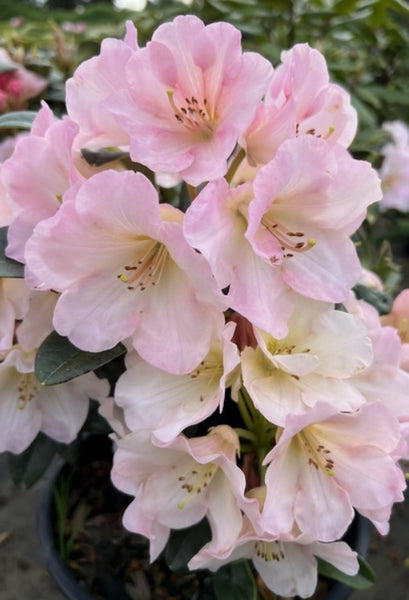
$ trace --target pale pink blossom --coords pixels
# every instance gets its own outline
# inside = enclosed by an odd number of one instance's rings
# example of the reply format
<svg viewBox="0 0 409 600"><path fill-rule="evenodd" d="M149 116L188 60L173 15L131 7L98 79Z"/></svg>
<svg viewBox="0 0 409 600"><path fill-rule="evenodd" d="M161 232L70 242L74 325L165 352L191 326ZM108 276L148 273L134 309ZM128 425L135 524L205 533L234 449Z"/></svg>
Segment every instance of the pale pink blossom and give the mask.
<svg viewBox="0 0 409 600"><path fill-rule="evenodd" d="M387 315L381 317L381 320L384 325L390 325L396 329L403 343L409 343L409 289L404 289L394 299L391 312Z"/></svg>
<svg viewBox="0 0 409 600"><path fill-rule="evenodd" d="M363 300L358 300L352 295L346 304L348 310L362 320L366 327L371 340L374 354L373 363L353 378L353 382L368 402L382 402L388 409L400 422L402 431L406 428L409 422L408 390L409 386L409 374L405 369L405 361L406 357L405 350L409 345L402 342L397 329L396 312L391 318L395 325L388 325L390 316L388 315L380 317L377 310L372 306ZM405 293L397 304L401 307L401 300L405 306Z"/></svg>
<svg viewBox="0 0 409 600"><path fill-rule="evenodd" d="M84 179L74 165L72 154L72 143L77 131L77 125L67 118L58 121L45 102L34 120L30 134L17 140L13 155L1 165L2 182L12 203L19 208L9 228L7 255L23 263L25 244L31 235L35 226L38 222L51 216L59 209L64 195L70 186Z"/></svg>
<svg viewBox="0 0 409 600"><path fill-rule="evenodd" d="M234 323L228 323L223 331L212 339L209 352L200 363L188 374L176 375L166 372L148 364L134 352L128 353L126 360L126 371L119 379L115 387L115 401L123 410L126 423L131 431L137 431L144 428L152 430L156 437L162 441L169 442L186 428L202 421L218 409L222 411L224 402L225 390L233 381L234 371L239 363L237 347L230 341L234 328Z"/></svg>
<svg viewBox="0 0 409 600"><path fill-rule="evenodd" d="M220 550L231 545L238 536L242 526L242 507L254 507L256 501L244 498L245 480L243 473L236 464L236 454L240 445L235 432L226 424L211 429L208 435L190 439L181 435L170 443L160 443L157 439L152 442L149 431L141 430L117 441L118 446L114 456L114 462L111 476L114 484L119 489L135 497L124 513L123 522L126 528L150 538L150 560L155 560L165 546L171 529L185 528L198 522L207 515L212 531L213 544Z"/></svg>
<svg viewBox="0 0 409 600"><path fill-rule="evenodd" d="M318 300L329 302L341 302L347 298L350 290L361 274L361 267L354 245L349 236L360 224L365 216L367 205L379 199L381 194L377 175L367 162L355 160L340 146L330 146L324 141L312 136L304 136L284 142L273 160L259 170L252 184L248 183L233 189L223 180L209 183L200 193L186 212L184 229L187 240L206 257L221 288L230 286L228 296L231 307L250 320L253 324L279 338L287 334L287 321L292 311L295 296L293 292Z"/></svg>
<svg viewBox="0 0 409 600"><path fill-rule="evenodd" d="M220 326L226 302L214 283L210 269L203 257L189 247L183 236L182 227L183 213L169 205L159 204L156 191L148 179L139 173L106 170L95 175L83 183L74 197L64 203L54 217L39 223L27 246L25 258L29 267L46 288L61 292L54 315L54 326L59 333L66 336L79 348L95 352L113 347L121 340L132 337L134 347L145 360L155 366L174 373L188 373L208 354L213 331Z"/></svg>
<svg viewBox="0 0 409 600"><path fill-rule="evenodd" d="M0 355L12 348L15 331L15 322L22 319L27 310L30 291L23 279L7 278L0 278Z"/></svg>
<svg viewBox="0 0 409 600"><path fill-rule="evenodd" d="M396 209L402 212L409 212L409 129L407 125L400 121L384 123L383 127L391 136L392 140L383 147L382 151L384 158L382 165L379 172L382 182L383 197L380 206L382 210L392 209Z"/></svg>
<svg viewBox="0 0 409 600"><path fill-rule="evenodd" d="M355 109L351 106L349 94L341 87L329 82L329 76L325 59L319 51L305 43L295 45L292 49L282 52L281 57L282 62L275 71L264 102L260 105L253 121L240 142L247 152L247 157L251 164L264 164L271 160L282 142L297 135L309 134L326 139L332 144L337 143L347 147L351 142L357 129L357 115Z"/></svg>
<svg viewBox="0 0 409 600"><path fill-rule="evenodd" d="M115 92L128 87L125 67L131 56L138 52L137 33L132 22L128 21L126 34L124 40L107 38L102 41L99 55L91 58L81 63L66 83L66 102L68 115L79 125L79 133L75 141L75 148L88 147L96 148L110 146L129 146L129 137L122 127L120 120L116 119L112 112L103 107L103 102Z"/></svg>
<svg viewBox="0 0 409 600"><path fill-rule="evenodd" d="M277 425L284 426L288 414L305 414L318 402L327 402L341 411L351 411L365 403L365 398L353 383L353 377L372 363L372 346L364 324L348 313L336 310L326 304L304 299L298 302L289 322L289 334L284 338L279 340L264 332L256 330L256 337L259 344L257 348L246 347L241 355L243 382L255 406L268 420Z"/></svg>
<svg viewBox="0 0 409 600"><path fill-rule="evenodd" d="M341 538L354 516L354 508L373 522L383 535L388 532L388 521L393 503L402 500L405 481L401 470L396 464L393 454L401 441L401 434L398 422L385 407L379 403L364 404L358 411L351 413L340 413L328 404L318 404L305 415L289 416L276 444L263 461L267 468L265 479L267 490L262 516L262 522L267 532L277 535L288 533L296 527L302 532L320 541L332 541Z"/></svg>
<svg viewBox="0 0 409 600"><path fill-rule="evenodd" d="M92 372L68 382L53 386L42 386L34 373L34 365L35 351L25 352L15 345L0 364L0 387L2 391L0 401L0 421L2 425L2 434L0 440L0 452L7 451L17 453L24 451L32 442L40 431L59 442L70 443L75 439L87 416L90 397L96 399L108 394L108 385L106 381L98 379Z"/></svg>
<svg viewBox="0 0 409 600"><path fill-rule="evenodd" d="M193 15L175 17L173 22L163 24L156 29L150 42L131 57L127 64L128 90L121 90L106 101L105 107L118 117L122 127L131 135L130 152L133 160L144 164L154 171L179 173L184 180L193 185L223 176L227 169L227 160L234 149L239 137L247 127L267 87L272 70L271 64L258 53L242 52L240 32L230 24L220 22L207 25Z"/></svg>
<svg viewBox="0 0 409 600"><path fill-rule="evenodd" d="M243 527L238 538L232 546L223 548L221 552L212 542L205 545L189 562L189 568L193 569L204 568L216 571L222 566L233 561L241 559L251 559L254 566L268 588L276 594L286 598L295 596L305 598L310 597L315 591L318 579L317 566L317 557L323 559L345 573L352 575L357 574L359 567L356 552L352 551L345 542L337 542L323 543L310 538L311 536L302 535L294 536L290 535L277 537L261 534L255 530L249 519L245 516L243 520ZM265 496L265 491L261 487L253 492L262 492Z"/></svg>

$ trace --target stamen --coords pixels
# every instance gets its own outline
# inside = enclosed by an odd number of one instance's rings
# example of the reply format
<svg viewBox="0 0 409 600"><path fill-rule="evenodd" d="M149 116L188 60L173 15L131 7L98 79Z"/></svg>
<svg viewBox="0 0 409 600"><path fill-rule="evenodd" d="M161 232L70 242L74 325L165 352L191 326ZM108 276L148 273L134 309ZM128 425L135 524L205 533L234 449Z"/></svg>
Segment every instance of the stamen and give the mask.
<svg viewBox="0 0 409 600"><path fill-rule="evenodd" d="M165 246L159 242L153 240L149 242L140 242L140 246L142 246L142 250L133 263L124 266L123 269L126 273L123 272L117 275L118 280L128 285L126 289L144 291L149 288L158 284L162 275L169 255Z"/></svg>
<svg viewBox="0 0 409 600"><path fill-rule="evenodd" d="M282 543L279 541L268 542L259 540L255 542L255 553L257 557L262 559L266 562L269 562L273 560L278 562L285 559L285 555Z"/></svg>
<svg viewBox="0 0 409 600"><path fill-rule="evenodd" d="M18 393L19 391L17 407L19 410L23 410L29 401L30 402L37 395L39 388L39 383L34 374L32 373L24 373L21 377L18 387Z"/></svg>
<svg viewBox="0 0 409 600"><path fill-rule="evenodd" d="M168 100L173 111L175 117L177 121L190 131L195 133L199 132L205 135L205 137L209 137L213 134L215 126L215 119L210 113L207 107L208 103L207 98L203 98L203 106L201 106L197 98L193 96L191 98L185 97L184 100L187 106L178 106L175 101L174 96L174 90L168 88L167 92Z"/></svg>
<svg viewBox="0 0 409 600"><path fill-rule="evenodd" d="M316 244L316 240L312 238L305 240L295 242L295 239L305 238L304 232L298 231L288 231L284 226L273 220L267 213L262 218L261 223L277 240L280 243L282 251L288 250L291 252L283 254L286 257L292 257L294 252L296 253L305 252L311 249Z"/></svg>
<svg viewBox="0 0 409 600"><path fill-rule="evenodd" d="M212 480L218 469L217 465L210 463L210 464L201 466L201 465L182 476L178 476L178 481L182 482L181 489L187 492L185 499L177 504L178 509L182 509L198 494L202 493L208 486Z"/></svg>
<svg viewBox="0 0 409 600"><path fill-rule="evenodd" d="M334 476L334 467L335 463L333 459L330 457L331 451L322 444L317 441L316 437L312 432L310 427L308 431L304 430L297 434L300 441L304 449L309 456L308 460L308 464L315 468L316 470L320 469L328 476Z"/></svg>

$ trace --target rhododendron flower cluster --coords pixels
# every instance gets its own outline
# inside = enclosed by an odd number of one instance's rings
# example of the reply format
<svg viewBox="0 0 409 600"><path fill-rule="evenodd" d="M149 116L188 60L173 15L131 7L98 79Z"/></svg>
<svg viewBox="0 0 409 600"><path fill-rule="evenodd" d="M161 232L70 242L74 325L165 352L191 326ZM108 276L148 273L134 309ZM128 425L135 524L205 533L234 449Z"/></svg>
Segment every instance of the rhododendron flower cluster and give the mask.
<svg viewBox="0 0 409 600"><path fill-rule="evenodd" d="M385 535L393 504L402 500L406 482L398 461L408 455L409 373L404 370L404 341L407 346L407 296L400 297L388 322L382 321L374 308L354 295L353 286L367 277L351 238L365 219L367 207L382 199L380 178L368 162L355 159L347 149L356 131L357 117L347 92L330 81L324 56L304 43L282 52L281 64L274 66L258 53L243 51L239 31L227 23L204 24L197 16L182 16L157 28L150 41L140 48L134 26L129 22L124 40L104 39L99 55L81 64L66 85L67 115L59 120L44 102L28 134L18 139L13 153L0 167L1 214L8 229L6 256L24 265L24 281L11 276L1 280L0 364L2 449L17 453L29 447L39 430L60 442L69 443L83 427L90 397L100 403L100 412L111 425L115 449L112 473L113 484L133 498L123 517L125 528L148 537L152 561L165 549L171 530L193 527L206 517L211 533L189 556L189 567L216 570L233 560L248 559L270 590L279 595L309 597L316 587L318 559L351 576L359 572L358 554L342 539L357 512L368 519ZM89 356L98 357L118 348L125 355L124 366L110 383L90 372L64 374L64 381L48 386L39 385L42 355L54 338Z"/></svg>

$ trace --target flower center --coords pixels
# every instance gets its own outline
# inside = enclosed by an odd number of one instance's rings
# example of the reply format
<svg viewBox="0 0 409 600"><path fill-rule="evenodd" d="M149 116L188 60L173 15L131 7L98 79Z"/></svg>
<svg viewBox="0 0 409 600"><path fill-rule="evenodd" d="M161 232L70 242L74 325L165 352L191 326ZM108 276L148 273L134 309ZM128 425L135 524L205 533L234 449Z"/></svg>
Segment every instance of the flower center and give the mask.
<svg viewBox="0 0 409 600"><path fill-rule="evenodd" d="M331 457L331 451L324 445L318 441L316 437L311 431L303 430L297 436L302 445L304 450L308 456L308 464L317 470L320 469L328 476L334 476L334 461Z"/></svg>
<svg viewBox="0 0 409 600"><path fill-rule="evenodd" d="M285 555L282 543L279 541L268 542L262 541L256 541L254 547L255 545L255 550L256 556L266 562L275 561L279 561L285 559Z"/></svg>
<svg viewBox="0 0 409 600"><path fill-rule="evenodd" d="M21 375L20 381L18 387L18 401L17 405L18 409L23 410L29 401L30 402L36 396L39 390L39 383L37 379L33 373L25 373Z"/></svg>
<svg viewBox="0 0 409 600"><path fill-rule="evenodd" d="M294 253L300 253L308 251L316 244L316 240L312 238L306 239L305 233L300 231L288 231L285 227L274 220L266 213L261 220L261 224L276 238L280 245L285 257L290 257L294 256Z"/></svg>
<svg viewBox="0 0 409 600"><path fill-rule="evenodd" d="M185 498L177 505L179 509L183 509L195 496L203 492L208 486L212 480L218 469L217 465L212 463L205 465L198 465L193 469L178 477L178 482L180 482L181 489L186 492Z"/></svg>
<svg viewBox="0 0 409 600"><path fill-rule="evenodd" d="M211 138L214 132L216 119L209 109L207 98L204 98L202 104L193 96L184 98L185 104L181 103L176 104L174 96L174 89L167 90L168 99L174 114L175 119L188 130L193 133L199 133L206 139Z"/></svg>
<svg viewBox="0 0 409 600"><path fill-rule="evenodd" d="M152 240L148 241L140 241L138 245L139 251L134 261L129 264L123 266L124 271L116 276L120 281L127 284L127 290L134 290L143 291L157 285L160 281L162 275L169 255L165 246L159 242Z"/></svg>

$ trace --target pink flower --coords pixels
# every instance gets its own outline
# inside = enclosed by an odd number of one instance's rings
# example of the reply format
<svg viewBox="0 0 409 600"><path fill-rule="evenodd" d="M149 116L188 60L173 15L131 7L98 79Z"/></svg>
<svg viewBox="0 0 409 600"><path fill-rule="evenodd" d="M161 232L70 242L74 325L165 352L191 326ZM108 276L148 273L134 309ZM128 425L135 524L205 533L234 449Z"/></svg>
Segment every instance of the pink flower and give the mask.
<svg viewBox="0 0 409 600"><path fill-rule="evenodd" d="M66 383L53 386L42 386L35 375L34 370L35 351L25 352L20 347L13 347L0 365L0 387L2 391L0 402L0 421L2 425L2 433L0 441L0 452L7 451L17 453L24 451L31 443L40 431L59 442L69 443L75 439L87 416L90 397L97 399L108 393L107 382L97 378L92 372Z"/></svg>
<svg viewBox="0 0 409 600"><path fill-rule="evenodd" d="M127 370L119 379L115 388L115 402L123 408L126 423L130 430L151 429L158 439L164 442L170 442L187 427L200 422L209 416L218 408L222 411L226 386L231 385L233 373L239 362L237 347L230 341L235 325L230 323L212 340L208 354L194 370L187 374L177 375L165 372L145 362L135 352L127 354L126 361Z"/></svg>
<svg viewBox="0 0 409 600"><path fill-rule="evenodd" d="M27 287L25 281L21 279L7 278L0 278L0 356L11 348L13 344L13 340L15 332L15 320L21 320L27 311L30 291Z"/></svg>
<svg viewBox="0 0 409 600"><path fill-rule="evenodd" d="M24 67L13 62L10 56L4 49L0 48L0 60L4 65L9 65L11 70L4 70L0 75L0 112L4 112L12 110L20 110L26 108L28 100L40 94L47 87L47 81L42 77L25 69Z"/></svg>
<svg viewBox="0 0 409 600"><path fill-rule="evenodd" d="M38 222L51 216L59 209L64 195L70 186L83 179L73 163L72 143L77 131L77 125L67 118L57 120L49 108L45 102L34 120L30 134L18 139L12 156L1 165L2 182L11 200L19 209L9 228L7 254L20 262L24 262L24 251L26 242L32 234L34 227Z"/></svg>
<svg viewBox="0 0 409 600"><path fill-rule="evenodd" d="M380 198L380 186L375 172L368 163L355 160L340 146L330 146L324 141L312 136L303 136L285 141L272 161L260 169L252 185L248 183L233 189L229 188L224 180L212 182L204 188L186 212L185 223L185 235L191 245L201 251L208 261L221 288L230 286L228 295L231 306L258 327L279 338L287 335L287 321L292 311L295 296L293 292L318 300L329 302L341 302L347 298L351 287L361 275L361 267L354 245L349 237L361 223L365 215L367 205Z"/></svg>
<svg viewBox="0 0 409 600"><path fill-rule="evenodd" d="M85 146L97 148L108 146L129 146L129 137L119 122L111 112L103 107L103 101L117 91L128 87L125 68L128 61L138 50L137 39L137 33L132 23L127 21L127 30L124 41L108 38L102 40L100 54L81 63L77 68L73 75L66 83L66 97L67 111L72 120L79 125L79 134L74 144L78 149Z"/></svg>
<svg viewBox="0 0 409 600"><path fill-rule="evenodd" d="M265 164L273 158L279 146L284 140L300 134L311 134L328 140L331 144L336 143L346 147L351 143L357 129L357 117L355 109L351 106L349 94L339 86L329 82L329 76L325 60L321 53L307 44L297 44L291 49L282 53L281 57L282 63L275 71L264 102L260 105L253 121L239 143L247 149L247 156L251 164Z"/></svg>
<svg viewBox="0 0 409 600"><path fill-rule="evenodd" d="M396 122L384 123L383 128L392 136L392 141L384 146L383 150L384 158L379 174L382 181L383 198L380 206L382 210L395 209L405 212L409 212L409 129L403 122L395 121Z"/></svg>
<svg viewBox="0 0 409 600"><path fill-rule="evenodd" d="M402 500L405 483L403 474L393 458L393 453L402 440L398 422L385 407L378 403L364 404L356 413L338 413L330 405L318 404L305 415L289 416L276 446L269 452L264 461L267 466L265 480L267 491L262 517L262 522L266 531L273 535L291 532L294 527L318 540L330 542L341 537L352 520L355 509L372 520L383 535L387 532L390 513L393 503Z"/></svg>
<svg viewBox="0 0 409 600"><path fill-rule="evenodd" d="M304 299L298 302L289 322L289 332L286 338L278 340L262 331L255 331L259 345L256 349L248 347L241 354L243 382L256 408L272 423L284 426L288 415L306 413L318 402L327 402L341 411L351 411L365 403L365 398L353 383L353 376L372 363L372 345L362 322L345 312L336 310L331 306Z"/></svg>
<svg viewBox="0 0 409 600"><path fill-rule="evenodd" d="M189 568L193 569L204 568L215 571L225 564L240 559L250 559L266 585L272 592L286 598L295 596L305 598L310 597L315 591L318 579L317 570L317 557L329 562L345 573L352 575L356 574L359 568L356 552L352 551L345 542L338 542L322 543L304 535L275 537L257 533L248 518L244 517L242 530L238 538L230 548L224 548L221 552L210 542L199 551L189 562ZM260 488L256 493L264 491Z"/></svg>
<svg viewBox="0 0 409 600"><path fill-rule="evenodd" d="M27 265L46 287L61 292L54 315L54 326L61 335L68 336L72 343L82 349L95 352L115 346L119 341L131 336L135 348L144 359L155 366L174 373L188 373L208 354L213 331L218 329L223 319L225 300L215 285L209 268L204 258L190 248L183 237L182 226L183 213L168 205L159 205L156 190L142 173L107 171L95 175L83 183L74 197L64 203L55 216L38 224L26 250Z"/></svg>
<svg viewBox="0 0 409 600"><path fill-rule="evenodd" d="M223 176L227 169L226 161L232 152L239 137L247 127L267 87L272 69L270 63L259 54L250 52L242 53L240 32L228 23L215 23L205 26L201 20L194 16L177 16L174 21L159 26L148 45L133 55L127 64L128 88L109 98L105 104L120 120L131 139L130 151L133 160L144 164L154 171L180 173L183 179L192 185Z"/></svg>
<svg viewBox="0 0 409 600"><path fill-rule="evenodd" d="M244 497L245 481L243 473L236 464L236 456L239 446L238 438L232 429L226 425L214 427L207 436L189 439L181 435L170 443L160 443L155 439L151 442L149 432L145 430L130 434L117 441L118 447L115 453L112 477L114 486L136 498L125 511L123 522L126 528L149 538L151 560L155 560L166 544L171 529L185 528L198 522L206 515L211 526L214 545L220 550L231 545L237 537L242 527L241 507L254 506L256 501Z"/></svg>

